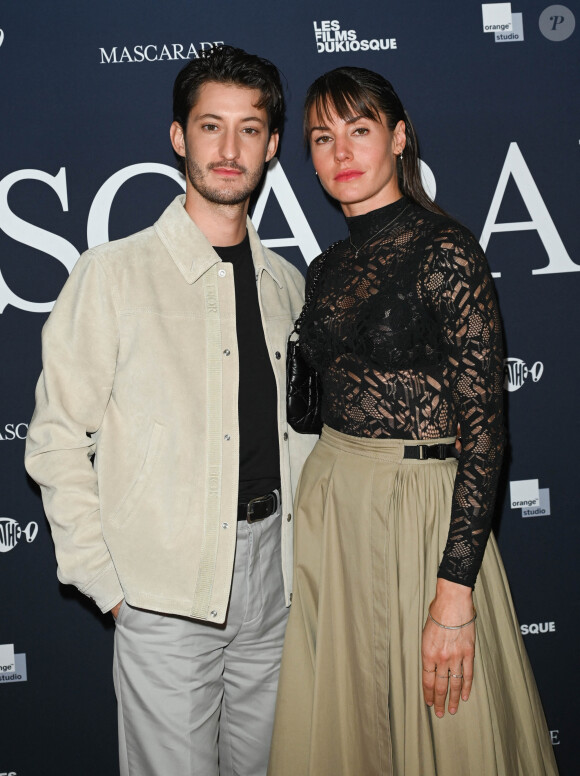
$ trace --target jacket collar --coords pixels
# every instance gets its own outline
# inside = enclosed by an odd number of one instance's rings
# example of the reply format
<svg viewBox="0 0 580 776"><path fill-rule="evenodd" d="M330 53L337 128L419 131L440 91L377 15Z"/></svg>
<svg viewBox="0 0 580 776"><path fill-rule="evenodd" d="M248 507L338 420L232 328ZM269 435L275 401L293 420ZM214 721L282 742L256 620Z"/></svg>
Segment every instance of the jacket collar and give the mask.
<svg viewBox="0 0 580 776"><path fill-rule="evenodd" d="M166 209L153 227L187 283L192 284L215 264L222 261L204 235L184 209L185 195L178 195ZM248 217L247 226L256 277L264 270L268 272L277 284L282 288L282 283L273 267L250 219Z"/></svg>

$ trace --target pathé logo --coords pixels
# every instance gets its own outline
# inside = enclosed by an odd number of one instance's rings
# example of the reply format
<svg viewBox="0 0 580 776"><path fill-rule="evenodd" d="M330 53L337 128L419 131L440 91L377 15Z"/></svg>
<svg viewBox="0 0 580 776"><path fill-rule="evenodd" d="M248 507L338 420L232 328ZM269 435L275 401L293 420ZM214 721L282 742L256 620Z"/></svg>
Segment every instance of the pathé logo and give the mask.
<svg viewBox="0 0 580 776"><path fill-rule="evenodd" d="M510 357L504 360L504 367L505 381L504 388L510 392L518 391L529 377L533 382L537 382L541 379L544 369L543 362L537 361L529 368L522 359Z"/></svg>
<svg viewBox="0 0 580 776"><path fill-rule="evenodd" d="M1 46L4 40L4 33L2 29L0 29L0 46Z"/></svg>
<svg viewBox="0 0 580 776"><path fill-rule="evenodd" d="M27 543L32 543L36 537L38 532L38 526L36 522L30 522L23 530L15 519L5 517L0 517L0 552L8 552L14 548L24 535Z"/></svg>

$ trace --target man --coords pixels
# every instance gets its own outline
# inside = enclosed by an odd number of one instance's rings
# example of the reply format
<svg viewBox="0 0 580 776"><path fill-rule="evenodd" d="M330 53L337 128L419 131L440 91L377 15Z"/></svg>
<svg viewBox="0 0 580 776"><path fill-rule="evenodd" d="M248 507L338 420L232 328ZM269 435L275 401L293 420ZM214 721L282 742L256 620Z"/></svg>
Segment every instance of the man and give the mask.
<svg viewBox="0 0 580 776"><path fill-rule="evenodd" d="M291 596L292 500L298 474L314 440L293 433L285 419L285 346L303 300L303 279L298 270L262 246L247 216L249 199L277 148L285 106L278 71L271 63L229 46L188 64L176 78L171 142L186 172L186 195L175 199L154 226L128 238L90 250L79 259L43 331L43 367L27 443L26 462L29 473L40 485L56 548L59 580L75 585L116 618L114 678L118 702L121 773L128 776L238 775L255 776L266 772L283 634Z"/></svg>

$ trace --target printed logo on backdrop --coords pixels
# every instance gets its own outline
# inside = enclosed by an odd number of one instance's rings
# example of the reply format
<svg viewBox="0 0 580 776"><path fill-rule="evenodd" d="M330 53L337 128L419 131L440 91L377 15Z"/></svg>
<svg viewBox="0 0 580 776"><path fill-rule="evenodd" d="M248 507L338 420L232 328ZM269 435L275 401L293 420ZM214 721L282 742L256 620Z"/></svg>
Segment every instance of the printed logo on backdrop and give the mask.
<svg viewBox="0 0 580 776"><path fill-rule="evenodd" d="M8 199L10 188L22 181L32 180L39 181L53 189L59 200L64 213L69 211L66 168L62 167L55 176L41 170L27 169L15 171L0 180L0 228L8 237L57 259L70 273L79 256L79 252L73 244L59 235L38 227L22 219L10 209ZM282 210L289 228L289 236L262 240L264 244L272 248L287 247L299 247L307 265L320 253L320 248L281 164L276 158L270 164L252 216L253 223L258 231L270 194L274 195ZM136 176L144 174L160 174L173 179L181 190L185 190L184 179L177 170L169 165L151 162L144 162L125 167L110 176L101 186L95 195L89 210L86 229L87 243L89 248L109 241L109 218L116 195L122 185ZM41 313L50 312L55 302L34 302L18 296L8 285L0 270L0 314L10 305L22 310Z"/></svg>
<svg viewBox="0 0 580 776"><path fill-rule="evenodd" d="M323 20L313 22L316 45L318 53L354 52L363 51L384 51L397 49L397 39L392 37L385 37L359 40L356 29L342 29L339 20Z"/></svg>
<svg viewBox="0 0 580 776"><path fill-rule="evenodd" d="M510 357L504 360L504 373L505 377L504 388L510 392L514 392L520 389L528 379L535 383L539 381L543 375L544 367L543 363L539 361L528 367L522 359Z"/></svg>
<svg viewBox="0 0 580 776"><path fill-rule="evenodd" d="M193 43L145 44L139 44L132 46L115 46L109 49L99 46L100 58L100 64L139 63L144 62L167 61L196 59L204 56L215 47L224 46L224 41L205 42L201 41L197 45Z"/></svg>
<svg viewBox="0 0 580 776"><path fill-rule="evenodd" d="M0 644L0 684L5 683L20 682L27 681L26 653L15 654L13 644Z"/></svg>
<svg viewBox="0 0 580 776"><path fill-rule="evenodd" d="M34 541L38 533L38 523L30 521L23 529L15 519L7 517L0 517L0 553L6 553L14 549L20 541L24 539L26 543L30 544Z"/></svg>
<svg viewBox="0 0 580 776"><path fill-rule="evenodd" d="M0 29L0 47L1 47L4 41L4 33L2 29Z"/></svg>
<svg viewBox="0 0 580 776"><path fill-rule="evenodd" d="M556 632L556 626L555 622L544 622L542 623L537 623L521 624L520 627L521 634L524 636L529 635L538 635Z"/></svg>
<svg viewBox="0 0 580 776"><path fill-rule="evenodd" d="M510 481L510 503L511 509L521 509L521 514L523 518L539 516L548 516L551 514L550 507L550 493L549 488L539 488L539 480L533 479L534 480Z"/></svg>
<svg viewBox="0 0 580 776"><path fill-rule="evenodd" d="M27 435L28 423L17 423L19 424L8 423L2 428L0 428L0 442L4 441L25 440Z"/></svg>
<svg viewBox="0 0 580 776"><path fill-rule="evenodd" d="M542 34L549 40L555 42L560 42L569 38L573 33L575 29L575 17L572 11L564 5L550 5L541 14L539 18L539 28Z"/></svg>
<svg viewBox="0 0 580 776"><path fill-rule="evenodd" d="M550 730L550 736L552 745L555 746L560 744L560 731L558 730Z"/></svg>
<svg viewBox="0 0 580 776"><path fill-rule="evenodd" d="M522 13L512 13L511 7L511 3L487 3L482 5L483 29L484 33L494 33L494 38L496 43L515 42L520 42L524 40L523 21L523 17Z"/></svg>
<svg viewBox="0 0 580 776"><path fill-rule="evenodd" d="M511 141L506 157L479 241L483 250L486 250L492 233L510 232L530 230L538 233L548 257L548 265L531 271L533 275L564 273L580 271L580 265L573 262L564 245L529 168L517 143ZM498 214L511 176L516 185L524 204L530 215L530 220L517 222L498 222ZM501 272L493 272L492 277L497 278L501 277Z"/></svg>
<svg viewBox="0 0 580 776"><path fill-rule="evenodd" d="M479 242L485 251L493 233L536 230L547 253L548 262L546 266L531 270L534 275L580 272L580 265L573 262L564 245L517 143L511 142L485 222ZM24 169L13 171L0 180L0 229L10 238L58 260L70 273L79 256L79 252L75 246L61 236L26 221L10 210L9 193L12 187L23 181L34 180L50 187L55 193L64 212L69 211L67 173L63 166L55 175L36 169ZM319 246L290 183L279 162L272 159L252 218L257 229L269 195L272 191L279 202L292 235L263 241L268 247L298 246L307 264L320 252ZM171 178L184 190L184 180L177 170L168 165L152 162L144 162L125 167L112 174L101 186L94 197L87 218L87 246L90 248L109 241L109 216L116 194L122 185L133 177L143 174L161 174ZM521 222L498 222L498 214L511 176L530 215L530 220ZM54 301L34 302L19 296L10 288L0 270L0 315L8 305L30 312L47 313L52 309ZM435 195L436 181L430 169L421 160L421 175L431 197ZM493 272L493 277L501 277L501 272Z"/></svg>

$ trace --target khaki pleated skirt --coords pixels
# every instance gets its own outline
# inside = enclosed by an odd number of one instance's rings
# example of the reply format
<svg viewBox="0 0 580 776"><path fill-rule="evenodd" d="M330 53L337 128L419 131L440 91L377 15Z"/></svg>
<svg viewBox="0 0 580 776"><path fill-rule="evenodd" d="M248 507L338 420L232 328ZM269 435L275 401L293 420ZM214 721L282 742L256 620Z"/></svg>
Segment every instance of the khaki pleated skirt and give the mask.
<svg viewBox="0 0 580 776"><path fill-rule="evenodd" d="M321 438L305 464L298 490L296 507L294 591L283 656L269 771L269 776L538 776L558 774L545 719L513 607L506 577L494 538L490 538L473 597L478 611L474 684L469 701L461 702L457 714L439 719L425 703L422 694L421 638L429 604L434 596L438 568L447 539L457 463L455 459L418 461L403 458L403 446L417 442L355 438L324 427ZM453 439L431 441L447 443Z"/></svg>

